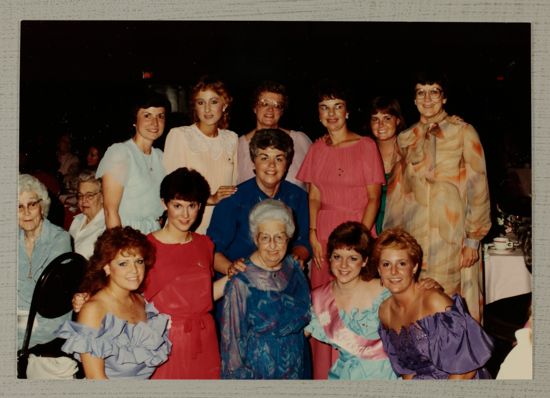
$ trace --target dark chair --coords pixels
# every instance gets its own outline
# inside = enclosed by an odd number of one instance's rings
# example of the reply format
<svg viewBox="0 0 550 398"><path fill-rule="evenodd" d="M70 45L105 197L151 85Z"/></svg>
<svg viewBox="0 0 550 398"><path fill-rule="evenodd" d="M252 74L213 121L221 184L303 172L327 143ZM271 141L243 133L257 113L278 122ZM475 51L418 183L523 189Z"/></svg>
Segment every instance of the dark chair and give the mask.
<svg viewBox="0 0 550 398"><path fill-rule="evenodd" d="M46 318L52 319L63 315L72 310L72 297L77 291L85 272L87 261L84 257L77 253L70 252L62 254L51 261L41 274L34 289L22 347L18 352L18 378L26 378L26 371L29 354L58 357L66 355L60 349L64 339L55 339L45 344L36 345L29 349L32 327L37 313Z"/></svg>

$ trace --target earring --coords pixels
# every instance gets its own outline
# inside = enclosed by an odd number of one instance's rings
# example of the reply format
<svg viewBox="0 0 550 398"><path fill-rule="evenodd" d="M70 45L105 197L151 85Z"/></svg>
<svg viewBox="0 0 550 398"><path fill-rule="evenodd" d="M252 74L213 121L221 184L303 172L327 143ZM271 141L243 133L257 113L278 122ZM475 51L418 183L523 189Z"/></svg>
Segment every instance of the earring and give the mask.
<svg viewBox="0 0 550 398"><path fill-rule="evenodd" d="M349 117L349 113L346 113L346 114L345 118L348 119Z"/></svg>

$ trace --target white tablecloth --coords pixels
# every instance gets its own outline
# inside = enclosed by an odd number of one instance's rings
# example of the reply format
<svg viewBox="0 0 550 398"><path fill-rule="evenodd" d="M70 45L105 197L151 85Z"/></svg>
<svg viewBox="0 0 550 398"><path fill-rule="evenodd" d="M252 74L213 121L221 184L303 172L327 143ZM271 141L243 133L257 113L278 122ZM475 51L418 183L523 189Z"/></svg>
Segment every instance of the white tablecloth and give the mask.
<svg viewBox="0 0 550 398"><path fill-rule="evenodd" d="M485 284L485 304L487 304L502 299L532 292L531 285L532 277L525 265L522 251L519 249L509 251L507 254L496 254L493 250L488 248L488 245L484 245L484 262Z"/></svg>

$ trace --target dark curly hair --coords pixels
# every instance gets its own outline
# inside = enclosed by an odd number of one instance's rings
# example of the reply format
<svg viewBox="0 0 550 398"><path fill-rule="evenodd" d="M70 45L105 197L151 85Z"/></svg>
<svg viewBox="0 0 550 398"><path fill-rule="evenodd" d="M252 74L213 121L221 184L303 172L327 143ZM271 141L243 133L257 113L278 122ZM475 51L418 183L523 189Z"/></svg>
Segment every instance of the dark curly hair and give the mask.
<svg viewBox="0 0 550 398"><path fill-rule="evenodd" d="M222 116L217 124L217 128L226 129L229 125L229 109L233 100L233 99L223 82L215 78L207 76L203 76L191 89L190 102L190 109L192 109L193 117L193 122L198 123L199 119L195 111L195 103L196 97L200 91L211 90L223 98L226 106Z"/></svg>
<svg viewBox="0 0 550 398"><path fill-rule="evenodd" d="M287 170L292 162L294 154L294 143L291 137L287 133L280 129L261 129L257 130L250 142L249 151L253 163L260 149L274 148L283 152L287 161Z"/></svg>
<svg viewBox="0 0 550 398"><path fill-rule="evenodd" d="M155 248L151 242L139 231L128 226L124 227L117 226L106 230L99 236L94 246L94 251L89 260L87 270L80 286L79 291L88 293L92 295L96 293L107 285L109 279L104 270L104 266L108 264L121 252L134 254L136 251L143 257L145 265L145 276L156 260L155 254L156 254Z"/></svg>
<svg viewBox="0 0 550 398"><path fill-rule="evenodd" d="M402 228L391 228L383 231L378 237L373 247L370 260L373 266L378 267L380 261L381 253L384 249L406 250L410 258L413 265L418 264L417 270L414 276L415 280L418 281L421 269L423 254L421 247L414 237Z"/></svg>
<svg viewBox="0 0 550 398"><path fill-rule="evenodd" d="M329 262L333 252L337 249L348 249L353 250L359 253L363 259L363 260L367 262L366 266L362 268L360 274L363 280L369 281L370 280L378 277L377 268L372 266L369 261L368 261L373 240L369 231L365 225L359 222L349 221L338 225L330 234L327 245L327 259Z"/></svg>

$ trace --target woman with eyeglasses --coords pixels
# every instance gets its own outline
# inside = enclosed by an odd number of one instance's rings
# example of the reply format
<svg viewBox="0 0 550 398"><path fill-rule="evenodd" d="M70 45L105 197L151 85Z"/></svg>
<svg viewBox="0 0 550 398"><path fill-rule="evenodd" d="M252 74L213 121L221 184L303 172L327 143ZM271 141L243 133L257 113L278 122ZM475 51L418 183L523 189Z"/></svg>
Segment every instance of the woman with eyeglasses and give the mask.
<svg viewBox="0 0 550 398"><path fill-rule="evenodd" d="M421 277L431 277L443 286L446 294L451 296L457 293L464 297L470 312L475 319L480 320L480 309L482 301L480 282L479 243L491 227L489 195L484 153L478 134L472 126L456 118L449 117L444 107L448 100L446 80L442 73L426 72L418 74L415 83L415 103L420 115L420 120L399 135L397 142L403 157L396 172L392 173L388 186L387 202L384 228L401 227L413 235L420 244L425 255L421 267Z"/></svg>
<svg viewBox="0 0 550 398"><path fill-rule="evenodd" d="M288 243L294 234L295 226L291 209L279 200L267 199L254 206L249 215L249 228L256 250L245 259L246 269L227 282L221 322L221 335L222 379L302 379L306 377L307 361L303 329L310 320L309 310L310 302L308 284L297 260L287 254Z"/></svg>
<svg viewBox="0 0 550 398"><path fill-rule="evenodd" d="M167 174L181 167L193 168L205 177L210 186L211 194L203 211L202 220L196 231L202 234L206 233L214 208L221 200L230 196L236 192L237 174L237 134L227 129L229 122L229 111L232 101L231 95L222 81L205 76L192 88L190 107L193 111L193 124L189 126L182 126L171 129L167 136L164 149L164 163Z"/></svg>
<svg viewBox="0 0 550 398"><path fill-rule="evenodd" d="M329 235L337 226L346 221L359 221L374 233L374 225L380 202L381 185L385 183L383 166L377 146L373 139L359 135L348 128L349 106L349 94L338 84L328 81L320 87L317 98L320 121L327 130L327 134L312 145L296 177L309 185L309 213L310 217L309 232L310 241L313 252L313 263L310 278L312 290L334 280L330 272L330 265L326 256ZM327 379L329 370L339 354L325 344L312 339L313 369L315 379Z"/></svg>
<svg viewBox="0 0 550 398"><path fill-rule="evenodd" d="M18 349L22 346L26 324L26 317L29 312L34 289L41 274L51 261L60 255L71 251L70 235L61 228L51 223L46 219L51 202L46 187L36 178L27 174L21 174L19 178L18 217L19 228L18 249L17 309L20 320L18 324ZM60 317L52 319L44 318L37 313L31 336L29 347L49 342L55 338L54 331L63 321L70 318L70 312ZM60 371L59 375L63 374L58 367L50 367L50 374L41 374L36 377L55 377L55 371ZM27 378L34 378L33 374L27 370ZM74 366L70 363L67 363L68 369ZM48 366L46 365L43 370L47 372ZM77 369L75 362L73 374Z"/></svg>
<svg viewBox="0 0 550 398"><path fill-rule="evenodd" d="M294 147L294 154L293 161L288 170L285 179L299 186L305 190L306 187L304 183L296 179L296 175L311 144L311 141L307 135L302 132L293 130L289 130L279 127L279 122L285 111L288 105L288 97L286 87L278 82L270 81L263 81L256 89L254 93L253 104L253 110L256 117L256 127L250 132L239 137L238 146L238 177L237 181L239 184L255 176L255 171L254 164L250 158L250 153L249 149L250 143L256 132L261 129L273 129L277 128L288 134L292 139Z"/></svg>
<svg viewBox="0 0 550 398"><path fill-rule="evenodd" d="M81 213L75 216L68 231L74 240L74 251L82 255L87 259L92 255L96 239L105 229L105 221L103 209L103 197L101 189L101 180L95 178L95 173L92 171L82 171L78 177L78 191L77 195L78 203L78 207Z"/></svg>

